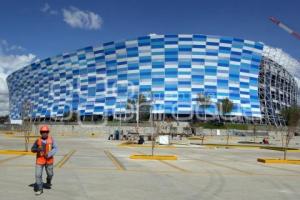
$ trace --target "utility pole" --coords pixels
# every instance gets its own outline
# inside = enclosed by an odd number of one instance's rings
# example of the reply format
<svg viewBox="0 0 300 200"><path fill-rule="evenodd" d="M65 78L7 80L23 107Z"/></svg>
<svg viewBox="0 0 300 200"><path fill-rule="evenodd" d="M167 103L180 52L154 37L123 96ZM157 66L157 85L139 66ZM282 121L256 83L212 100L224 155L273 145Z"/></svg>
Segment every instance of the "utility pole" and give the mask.
<svg viewBox="0 0 300 200"><path fill-rule="evenodd" d="M136 123L137 129L138 134L139 132L139 114L140 100L140 96L138 93L138 97L136 105L136 121L137 125Z"/></svg>
<svg viewBox="0 0 300 200"><path fill-rule="evenodd" d="M153 107L152 109L153 103L153 95L151 91L150 104L150 117L152 129L151 138L151 154L153 157L154 153L155 144L154 133L155 129L154 126L153 111Z"/></svg>
<svg viewBox="0 0 300 200"><path fill-rule="evenodd" d="M121 103L119 106L119 131L121 128L121 122L122 118L121 113Z"/></svg>

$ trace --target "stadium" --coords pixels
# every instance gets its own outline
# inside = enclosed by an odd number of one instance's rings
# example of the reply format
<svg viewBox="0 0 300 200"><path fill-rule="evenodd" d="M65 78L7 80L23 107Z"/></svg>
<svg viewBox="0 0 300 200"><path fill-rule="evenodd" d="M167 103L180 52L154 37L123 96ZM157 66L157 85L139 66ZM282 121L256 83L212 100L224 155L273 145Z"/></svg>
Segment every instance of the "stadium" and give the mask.
<svg viewBox="0 0 300 200"><path fill-rule="evenodd" d="M240 123L251 123L272 124L278 126L284 123L280 115L280 110L297 103L298 88L296 78L286 70L290 62L283 62L277 58L284 52L259 42L230 37L191 34L165 35L152 34L130 40L105 43L80 49L72 53L66 53L35 62L10 74L7 79L9 91L10 117L11 121L17 121L26 118L35 121L59 120L69 113L76 113L83 118L115 117L125 115L128 111L127 105L129 100L137 100L143 94L151 105L151 113L166 116L175 116L178 120L182 117L195 114L213 117L219 115L217 104L227 97L233 104L233 110L226 115L233 117L234 121ZM199 94L210 98L210 104L200 109L198 99ZM294 59L287 56L287 60Z"/></svg>

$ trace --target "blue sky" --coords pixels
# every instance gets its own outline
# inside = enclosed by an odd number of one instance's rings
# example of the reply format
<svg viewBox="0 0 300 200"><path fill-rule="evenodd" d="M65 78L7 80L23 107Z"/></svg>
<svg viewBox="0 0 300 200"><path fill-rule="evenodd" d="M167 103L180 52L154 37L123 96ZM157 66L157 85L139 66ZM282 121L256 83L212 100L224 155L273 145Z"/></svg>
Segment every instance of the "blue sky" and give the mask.
<svg viewBox="0 0 300 200"><path fill-rule="evenodd" d="M300 32L300 16L299 11L300 5L300 1L277 0L269 1L255 0L249 1L225 0L209 0L205 1L199 0L186 0L182 1L176 0L169 1L165 0L153 0L149 1L145 0L111 0L107 1L85 0L64 1L60 0L51 0L47 1L35 0L20 1L14 0L1 0L0 13L0 23L2 27L0 33L0 39L4 39L10 43L23 47L28 53L32 53L38 57L43 58L55 55L64 52L68 52L85 46L97 44L113 40L120 40L152 33L196 33L234 36L263 42L269 45L281 48L295 57L300 58L300 41L294 38L273 24L268 19L269 16L275 16L282 21L291 27ZM62 9L68 9L72 6L78 8L79 10L92 12L100 16L103 22L99 29L94 29L90 30L72 27L66 23L63 19ZM55 14L41 11L47 3L51 10L58 12Z"/></svg>
<svg viewBox="0 0 300 200"><path fill-rule="evenodd" d="M109 0L105 1L99 0L71 0L67 1L59 0L0 0L0 115L8 112L8 91L5 79L12 72L38 59L42 59L66 52L71 52L77 49L110 41L128 39L153 33L162 34L176 34L180 33L193 34L205 34L231 36L257 41L261 41L268 45L280 48L300 61L300 41L290 35L268 20L269 16L274 16L295 30L300 32L300 1L294 0L221 0L123 0ZM300 68L295 74L300 77Z"/></svg>

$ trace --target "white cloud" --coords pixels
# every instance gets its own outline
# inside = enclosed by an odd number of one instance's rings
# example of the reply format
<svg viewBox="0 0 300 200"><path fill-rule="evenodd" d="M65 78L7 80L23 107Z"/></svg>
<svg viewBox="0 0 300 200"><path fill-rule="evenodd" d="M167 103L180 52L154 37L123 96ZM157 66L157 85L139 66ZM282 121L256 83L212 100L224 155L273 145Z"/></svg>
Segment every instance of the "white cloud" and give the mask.
<svg viewBox="0 0 300 200"><path fill-rule="evenodd" d="M94 12L81 10L73 6L68 7L70 8L65 8L60 11L62 12L59 12L51 7L48 3L47 4L46 2L40 10L41 12L52 15L62 15L64 21L69 25L74 28L79 28L89 30L96 30L100 29L103 23L103 20L100 15L99 15L95 13Z"/></svg>
<svg viewBox="0 0 300 200"><path fill-rule="evenodd" d="M41 10L42 12L46 12L50 9L50 5L47 3L46 2Z"/></svg>
<svg viewBox="0 0 300 200"><path fill-rule="evenodd" d="M62 10L64 19L65 22L72 27L76 28L80 28L90 30L95 30L100 29L103 23L102 17L93 12L89 11L84 11L72 6L68 9L64 9Z"/></svg>
<svg viewBox="0 0 300 200"><path fill-rule="evenodd" d="M15 45L11 45L5 40L0 40L0 116L8 114L9 110L8 97L8 90L6 81L6 77L11 73L16 70L29 64L36 60L36 56L33 54L14 54L10 51L17 51L24 50L24 48L20 46Z"/></svg>
<svg viewBox="0 0 300 200"><path fill-rule="evenodd" d="M8 53L12 51L23 51L26 50L22 47L17 45L11 45L5 40L0 40L0 55L6 53Z"/></svg>
<svg viewBox="0 0 300 200"><path fill-rule="evenodd" d="M24 65L28 64L36 58L36 56L32 54L25 54L21 55L0 55L0 73L3 73L8 74L20 68L26 66Z"/></svg>
<svg viewBox="0 0 300 200"><path fill-rule="evenodd" d="M41 9L42 12L47 13L53 15L57 15L58 13L59 12L53 9L51 9L50 5L47 3L45 3L43 7Z"/></svg>

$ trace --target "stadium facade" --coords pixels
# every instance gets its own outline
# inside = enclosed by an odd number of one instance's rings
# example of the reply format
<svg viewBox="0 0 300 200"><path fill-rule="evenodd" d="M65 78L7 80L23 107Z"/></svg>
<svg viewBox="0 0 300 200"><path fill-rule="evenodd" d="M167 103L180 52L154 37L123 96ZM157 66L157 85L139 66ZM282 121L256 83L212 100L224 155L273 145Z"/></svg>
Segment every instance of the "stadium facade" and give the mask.
<svg viewBox="0 0 300 200"><path fill-rule="evenodd" d="M19 120L23 118L26 110L26 116L34 120L44 120L63 117L66 113L75 112L82 116L113 116L126 113L128 99L137 99L141 94L151 100L151 113L181 116L195 113L213 116L218 116L217 103L228 97L234 104L232 112L228 114L239 121L254 120L262 123L280 125L282 121L279 114L281 109L296 103L298 90L295 78L287 71L283 65L277 62L265 53L266 46L262 43L237 38L217 36L184 34L178 35L161 35L151 34L146 36L130 40L104 43L98 46L92 46L77 50L73 53L67 53L41 60L12 73L7 79L9 89L10 115L11 120ZM199 109L198 94L210 97L211 104L203 109Z"/></svg>

